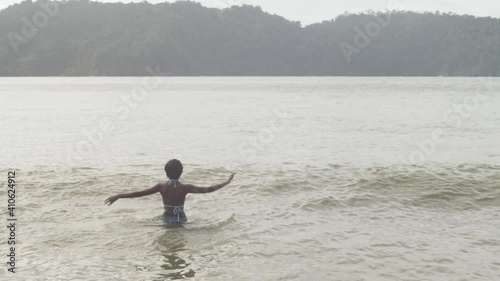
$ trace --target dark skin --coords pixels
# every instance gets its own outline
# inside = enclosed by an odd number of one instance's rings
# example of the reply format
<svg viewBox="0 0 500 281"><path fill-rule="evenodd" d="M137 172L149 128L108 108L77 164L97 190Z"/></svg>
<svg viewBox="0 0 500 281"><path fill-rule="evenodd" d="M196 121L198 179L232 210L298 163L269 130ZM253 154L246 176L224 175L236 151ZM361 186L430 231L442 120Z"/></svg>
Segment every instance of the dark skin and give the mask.
<svg viewBox="0 0 500 281"><path fill-rule="evenodd" d="M184 184L178 181L177 181L175 189L166 183L159 183L150 188L140 191L128 193L120 194L110 197L105 200L105 204L109 206L119 199L124 198L134 198L146 196L154 194L159 192L162 197L164 205L177 206L184 205L185 199L187 194L192 193L198 194L201 193L210 193L216 191L230 183L236 174L234 173L230 175L228 180L222 183L215 185L207 187L200 187L190 184ZM165 208L164 215L173 215L173 207Z"/></svg>

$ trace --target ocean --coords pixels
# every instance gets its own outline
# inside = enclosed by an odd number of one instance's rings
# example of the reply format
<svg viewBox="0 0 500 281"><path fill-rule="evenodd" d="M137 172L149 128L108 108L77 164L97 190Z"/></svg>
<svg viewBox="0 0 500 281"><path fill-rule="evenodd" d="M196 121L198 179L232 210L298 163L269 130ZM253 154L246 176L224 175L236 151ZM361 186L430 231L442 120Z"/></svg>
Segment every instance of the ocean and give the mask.
<svg viewBox="0 0 500 281"><path fill-rule="evenodd" d="M4 188L0 189L2 215L0 280L9 280L357 280L500 280L500 78L229 77L42 78L0 78L0 122L1 126L0 169ZM204 186L225 181L232 171L237 173L232 183L213 194L188 195L185 207L189 222L182 227L166 227L159 220L163 210L160 194L134 199L120 199L111 206L104 206L104 199L118 193L142 190L166 179L162 166L173 157L183 162L184 172L181 181ZM11 251L15 253L15 273L9 272ZM8 210L10 191L15 189L14 208ZM15 185L8 187L9 173L15 175ZM7 228L15 221L15 230Z"/></svg>

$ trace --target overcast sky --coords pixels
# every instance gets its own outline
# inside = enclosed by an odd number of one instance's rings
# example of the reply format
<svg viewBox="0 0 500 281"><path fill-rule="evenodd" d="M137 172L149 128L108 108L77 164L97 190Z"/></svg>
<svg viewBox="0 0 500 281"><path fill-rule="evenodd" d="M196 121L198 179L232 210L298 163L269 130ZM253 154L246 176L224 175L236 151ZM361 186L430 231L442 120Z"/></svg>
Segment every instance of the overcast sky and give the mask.
<svg viewBox="0 0 500 281"><path fill-rule="evenodd" d="M332 19L346 11L351 12L357 12L369 10L386 10L392 2L399 2L402 10L431 11L453 12L459 14L470 14L478 16L490 16L500 18L500 0L393 0L195 0L206 6L217 7L221 8L235 5L248 4L261 6L265 11L283 16L291 20L300 21L304 24L308 24ZM22 0L0 0L0 10L14 3L22 2ZM133 2L130 0L101 0L107 2ZM165 2L165 0L150 0L147 2L154 3Z"/></svg>

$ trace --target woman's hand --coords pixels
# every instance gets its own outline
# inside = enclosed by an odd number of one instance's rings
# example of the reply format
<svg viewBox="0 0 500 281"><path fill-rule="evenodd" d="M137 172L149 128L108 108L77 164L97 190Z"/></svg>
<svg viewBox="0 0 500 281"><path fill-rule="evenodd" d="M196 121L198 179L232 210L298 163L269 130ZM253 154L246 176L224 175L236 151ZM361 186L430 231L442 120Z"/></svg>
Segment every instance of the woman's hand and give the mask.
<svg viewBox="0 0 500 281"><path fill-rule="evenodd" d="M110 206L121 197L118 196L120 195L116 195L111 197L106 199L105 202L106 205Z"/></svg>
<svg viewBox="0 0 500 281"><path fill-rule="evenodd" d="M229 178L226 182L226 185L230 183L234 177L236 173L232 173Z"/></svg>

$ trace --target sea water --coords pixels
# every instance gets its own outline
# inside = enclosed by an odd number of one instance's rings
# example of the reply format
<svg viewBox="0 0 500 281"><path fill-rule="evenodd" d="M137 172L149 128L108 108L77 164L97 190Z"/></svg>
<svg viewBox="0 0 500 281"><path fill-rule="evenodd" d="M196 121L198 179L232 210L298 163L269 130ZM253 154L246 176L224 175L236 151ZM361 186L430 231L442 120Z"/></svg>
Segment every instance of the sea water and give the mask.
<svg viewBox="0 0 500 281"><path fill-rule="evenodd" d="M300 78L294 77L202 78L145 77L141 78L0 78L1 139L0 152L2 222L8 225L7 173L16 172L16 274L8 271L8 228L2 227L0 276L14 280L312 280L493 280L500 279L500 78L364 78L354 77ZM184 163L182 181L200 185L216 184L225 181L231 172L238 172L232 183L214 194L188 195L185 207L189 222L182 228L165 228L158 219L163 212L160 194L134 199L121 199L108 208L103 201L113 194L141 190L166 180L163 165L174 157Z"/></svg>

